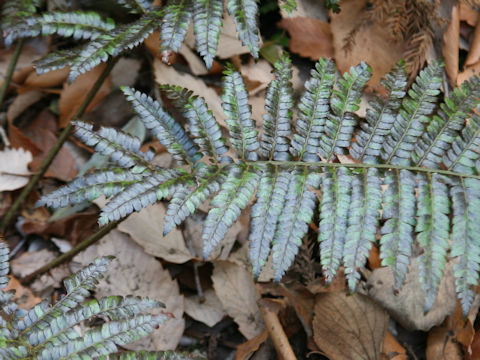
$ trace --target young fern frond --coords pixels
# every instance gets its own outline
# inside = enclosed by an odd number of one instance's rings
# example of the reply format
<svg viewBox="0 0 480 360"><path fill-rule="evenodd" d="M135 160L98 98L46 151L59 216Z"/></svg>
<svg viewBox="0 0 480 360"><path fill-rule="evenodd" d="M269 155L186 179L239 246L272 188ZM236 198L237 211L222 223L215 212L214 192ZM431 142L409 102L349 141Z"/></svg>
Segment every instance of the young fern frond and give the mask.
<svg viewBox="0 0 480 360"><path fill-rule="evenodd" d="M10 47L15 39L9 37L9 33L10 29L14 28L18 23L23 23L24 19L35 15L37 11L37 8L41 6L43 0L27 0L23 1L11 0L6 0L3 5L2 9L2 13L0 29L1 29L5 38L5 46Z"/></svg>
<svg viewBox="0 0 480 360"><path fill-rule="evenodd" d="M186 35L192 16L192 12L190 8L192 7L192 0L169 0L165 8L164 15L162 22L160 33L161 43L161 47L163 50L177 52L180 48Z"/></svg>
<svg viewBox="0 0 480 360"><path fill-rule="evenodd" d="M227 0L227 9L230 15L232 15L236 23L236 27L239 38L242 42L243 45L247 46L254 57L258 59L260 37L259 36L257 24L258 9L257 0Z"/></svg>
<svg viewBox="0 0 480 360"><path fill-rule="evenodd" d="M3 314L0 320L0 357L7 360L22 359L41 359L46 360L107 358L106 356L122 357L118 347L140 339L150 334L155 328L169 319L171 315L162 313L155 315L148 313L151 309L164 307L161 302L147 298L112 296L85 301L90 295L90 291L94 290L111 260L111 256L98 259L64 281L67 294L53 306L49 306L47 302L43 301L28 312L18 309L12 301L13 292L0 291L0 302ZM9 279L5 276L8 271L8 245L0 240L0 281L3 287ZM169 352L139 352L156 359L182 359L182 355ZM101 319L104 324L77 331L81 326L85 326L83 322L87 320L92 323Z"/></svg>
<svg viewBox="0 0 480 360"><path fill-rule="evenodd" d="M133 14L142 14L146 12L148 8L152 5L153 0L116 0L117 3Z"/></svg>
<svg viewBox="0 0 480 360"><path fill-rule="evenodd" d="M363 63L336 79L333 62L323 59L318 62L298 106L298 119L293 118L294 106L290 81L291 67L288 57L283 55L275 67L276 77L268 87L263 132L258 140L244 84L239 73L229 66L225 72L222 100L230 139L226 144L221 140L219 127L203 100L185 89L169 86L163 88L189 123L185 129L154 100L129 88L122 89L138 115L178 162L190 165L188 170L168 170L156 168L138 151L138 142L122 140L129 147L122 150L135 165L125 169L145 169L127 176L139 175L111 198L101 216L100 223L117 220L158 200L171 198L165 221L165 233L180 224L204 202L212 198L203 231L204 257L209 256L245 208L252 202L249 255L254 277L258 277L270 255L273 261L275 280L279 281L293 261L314 214L318 210L320 261L327 281L331 281L340 267L344 267L350 290L354 291L372 245L379 245L382 263L392 268L396 288L400 290L409 266L413 246L423 251L419 259L420 279L426 295L425 310L432 308L447 261L456 257L454 271L457 291L465 313L470 308L480 269L480 221L478 211L480 207L480 117L469 108L478 105L478 78L456 91L437 109L435 103L441 83L441 64L434 62L419 75L406 96L405 66L401 63L383 81L388 97L370 102L365 123L358 129L357 111L363 87L370 77L371 69ZM83 179L59 193L54 205L74 202L76 194L90 194L97 181ZM356 163L338 163L336 156L349 151ZM105 129L83 140L98 144L99 134L110 142ZM123 175L111 180L111 189L121 189ZM233 160L221 161L227 150L235 155ZM99 181L100 189L107 189L108 184ZM53 204L47 195L44 204Z"/></svg>

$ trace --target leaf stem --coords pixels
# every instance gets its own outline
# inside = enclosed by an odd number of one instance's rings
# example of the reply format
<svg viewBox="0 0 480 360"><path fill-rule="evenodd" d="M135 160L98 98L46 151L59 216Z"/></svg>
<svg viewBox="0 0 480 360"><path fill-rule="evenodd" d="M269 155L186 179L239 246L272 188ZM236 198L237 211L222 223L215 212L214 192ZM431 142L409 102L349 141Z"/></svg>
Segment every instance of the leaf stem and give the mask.
<svg viewBox="0 0 480 360"><path fill-rule="evenodd" d="M17 43L14 53L11 59L6 72L4 80L0 89L0 104L1 106L3 102L7 93L8 88L9 86L17 63L22 49L23 48L24 40L20 39Z"/></svg>
<svg viewBox="0 0 480 360"><path fill-rule="evenodd" d="M49 263L20 280L22 284L26 285L31 283L38 277L43 274L60 265L70 260L80 252L93 244L117 226L121 221L117 221L111 222L105 226L100 228L99 230L86 239L81 242L76 246L69 251L63 254Z"/></svg>
<svg viewBox="0 0 480 360"><path fill-rule="evenodd" d="M39 169L24 188L3 218L0 223L0 233L4 233L10 222L10 221L22 203L33 189L46 172L63 145L70 135L74 128L71 120L61 134L54 145L50 150L45 158L42 162ZM81 105L72 117L72 120L82 116L114 66L118 58L113 58L107 65L94 84Z"/></svg>

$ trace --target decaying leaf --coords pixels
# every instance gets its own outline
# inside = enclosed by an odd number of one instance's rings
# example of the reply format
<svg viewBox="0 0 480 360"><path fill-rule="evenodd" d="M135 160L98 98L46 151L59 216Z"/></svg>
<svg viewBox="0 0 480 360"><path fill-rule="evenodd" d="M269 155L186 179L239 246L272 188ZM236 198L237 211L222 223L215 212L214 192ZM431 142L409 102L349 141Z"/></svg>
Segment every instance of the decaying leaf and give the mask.
<svg viewBox="0 0 480 360"><path fill-rule="evenodd" d="M385 338L383 344L383 349L382 351L388 360L408 360L408 356L404 347L403 348L400 344L391 333L387 331L385 334Z"/></svg>
<svg viewBox="0 0 480 360"><path fill-rule="evenodd" d="M165 216L165 204L157 203L132 214L118 226L119 230L128 234L149 254L163 259L170 262L177 263L185 263L193 258L185 244L184 239L180 230L174 229L167 235L163 237L163 220Z"/></svg>
<svg viewBox="0 0 480 360"><path fill-rule="evenodd" d="M451 334L449 328L444 326L435 328L430 331L427 341L426 354L426 360L448 360L459 360L463 359L462 352L459 345Z"/></svg>
<svg viewBox="0 0 480 360"><path fill-rule="evenodd" d="M367 297L360 294L349 295L343 292L326 293L317 295L314 309L313 330L315 343L330 360L380 360L385 333L388 323L388 313Z"/></svg>
<svg viewBox="0 0 480 360"><path fill-rule="evenodd" d="M445 60L445 68L449 81L452 86L455 86L457 78L459 66L459 49L460 27L460 22L459 15L458 6L453 6L451 10L451 20L448 26L443 35L443 42L442 53Z"/></svg>
<svg viewBox="0 0 480 360"><path fill-rule="evenodd" d="M168 271L162 268L161 263L152 256L145 253L142 248L126 235L114 229L96 245L90 247L85 251L76 256L73 260L83 265L90 263L96 257L108 255L112 255L117 258L109 267L104 278L96 290L96 297L112 295L129 295L144 296L162 301L166 306L164 311L173 314L174 318L167 321L149 337L135 345L135 349L144 349L171 350L176 348L184 330L185 322L183 318L184 306L184 298L180 295L177 280L172 280Z"/></svg>
<svg viewBox="0 0 480 360"><path fill-rule="evenodd" d="M37 304L43 300L39 297L35 296L31 290L27 287L24 287L14 276L10 276L9 282L7 286L4 290L6 291L13 290L15 291L15 296L14 294L13 301L20 307L18 308L28 310Z"/></svg>
<svg viewBox="0 0 480 360"><path fill-rule="evenodd" d="M260 297L256 291L251 273L246 270L241 266L225 261L220 261L215 263L212 279L215 291L217 295L224 307L228 315L232 317L239 326L240 332L248 339L255 337L264 330L264 324L257 305L257 301Z"/></svg>
<svg viewBox="0 0 480 360"><path fill-rule="evenodd" d="M15 149L11 149L7 148L0 152L0 191L12 191L23 187L28 183L30 172L28 169L28 165L32 160L32 153L21 148Z"/></svg>
<svg viewBox="0 0 480 360"><path fill-rule="evenodd" d="M251 357L260 347L268 338L268 331L264 330L263 332L253 338L238 346L235 356L235 360L247 360L251 358Z"/></svg>
<svg viewBox="0 0 480 360"><path fill-rule="evenodd" d="M303 57L307 57L313 60L317 60L322 57L332 57L334 53L332 35L329 23L308 17L297 17L293 18L283 18L277 25L288 31L291 39L289 44L289 48L291 52L298 54Z"/></svg>
<svg viewBox="0 0 480 360"><path fill-rule="evenodd" d="M209 289L204 292L204 301L200 303L200 299L198 295L191 296L185 298L185 313L194 319L203 323L208 326L212 327L220 321L226 314L222 304L215 293L214 289Z"/></svg>
<svg viewBox="0 0 480 360"><path fill-rule="evenodd" d="M77 77L72 84L65 83L58 102L59 118L59 127L63 128L68 125L68 123L72 117L80 107L93 85L96 81L107 65L103 63L88 72ZM109 76L96 93L86 110L88 112L101 102L110 92L111 84L111 79Z"/></svg>

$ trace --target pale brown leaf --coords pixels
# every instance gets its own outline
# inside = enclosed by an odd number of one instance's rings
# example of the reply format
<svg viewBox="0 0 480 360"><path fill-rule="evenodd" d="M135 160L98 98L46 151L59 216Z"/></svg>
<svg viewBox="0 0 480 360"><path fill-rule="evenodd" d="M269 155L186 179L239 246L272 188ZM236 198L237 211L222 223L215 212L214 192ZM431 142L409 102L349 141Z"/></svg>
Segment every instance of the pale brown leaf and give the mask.
<svg viewBox="0 0 480 360"><path fill-rule="evenodd" d="M39 303L42 299L34 295L32 291L28 287L24 287L15 277L11 276L9 282L6 288L2 289L5 291L15 290L15 294L12 299L19 307L21 309L29 310Z"/></svg>
<svg viewBox="0 0 480 360"><path fill-rule="evenodd" d="M140 212L134 212L121 223L118 227L119 230L130 235L148 254L161 258L167 261L180 264L188 261L193 258L186 246L181 231L175 228L167 235L163 237L163 221L166 212L164 204L158 203L141 210Z"/></svg>
<svg viewBox="0 0 480 360"><path fill-rule="evenodd" d="M204 292L204 301L200 303L200 299L198 295L191 296L185 298L185 313L194 319L203 323L208 326L212 327L220 321L227 315L224 309L222 304L215 293L214 289L209 289Z"/></svg>
<svg viewBox="0 0 480 360"><path fill-rule="evenodd" d="M465 62L465 66L470 66L480 61L480 22L478 23L477 23L471 44L471 46Z"/></svg>
<svg viewBox="0 0 480 360"><path fill-rule="evenodd" d="M260 297L256 291L251 273L246 270L241 266L225 261L220 261L215 264L212 279L215 291L229 316L231 316L239 326L240 332L248 339L253 338L264 330L264 324L257 305L257 301Z"/></svg>
<svg viewBox="0 0 480 360"><path fill-rule="evenodd" d="M454 337L452 336L448 327L438 327L430 331L427 339L426 356L426 360L459 360L463 359L462 352L458 343L456 342Z"/></svg>
<svg viewBox="0 0 480 360"><path fill-rule="evenodd" d="M360 294L347 295L344 291L334 293L326 293L317 295L314 309L313 330L315 343L330 360L380 360L382 347L388 322L388 313L367 297Z"/></svg>
<svg viewBox="0 0 480 360"><path fill-rule="evenodd" d="M451 20L448 26L443 35L443 43L442 52L445 62L445 67L448 78L451 85L455 86L458 74L459 66L459 48L460 28L460 24L458 6L453 6L451 10Z"/></svg>
<svg viewBox="0 0 480 360"><path fill-rule="evenodd" d="M29 162L32 161L32 154L28 151L24 150L23 148L13 149L7 148L0 152L0 191L12 191L21 188L27 184L29 179L30 173L28 166Z"/></svg>
<svg viewBox="0 0 480 360"><path fill-rule="evenodd" d="M291 52L298 54L303 57L307 57L313 60L317 60L322 57L332 57L334 53L332 35L330 28L330 24L310 17L297 17L293 18L283 18L278 24L278 26L288 31L290 38L289 48Z"/></svg>
<svg viewBox="0 0 480 360"><path fill-rule="evenodd" d="M236 352L235 356L235 360L247 360L251 358L251 357L260 347L268 338L268 333L265 329L263 332L251 339L246 342L239 345Z"/></svg>
<svg viewBox="0 0 480 360"><path fill-rule="evenodd" d="M24 82L23 87L30 88L50 88L59 86L63 84L66 80L68 76L69 70L68 65L67 67L60 69L47 72L39 75L35 72L31 72Z"/></svg>

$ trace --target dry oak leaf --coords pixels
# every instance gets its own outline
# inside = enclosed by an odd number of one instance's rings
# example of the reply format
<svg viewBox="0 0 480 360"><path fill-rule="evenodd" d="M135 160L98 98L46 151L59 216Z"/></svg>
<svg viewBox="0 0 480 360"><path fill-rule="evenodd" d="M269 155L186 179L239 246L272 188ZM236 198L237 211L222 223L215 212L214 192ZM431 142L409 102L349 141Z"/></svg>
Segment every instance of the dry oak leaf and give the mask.
<svg viewBox="0 0 480 360"><path fill-rule="evenodd" d="M194 258L185 245L183 236L181 231L175 228L167 235L163 237L163 221L158 221L164 219L166 211L164 204L158 203L141 210L140 212L135 212L125 219L118 227L119 230L130 235L135 242L145 249L146 253L163 259L170 262L179 264L184 263Z"/></svg>
<svg viewBox="0 0 480 360"><path fill-rule="evenodd" d="M343 292L326 293L317 295L314 309L313 330L315 343L326 356L331 360L380 360L386 330L389 318L387 312L366 296L359 294L348 295Z"/></svg>
<svg viewBox="0 0 480 360"><path fill-rule="evenodd" d="M59 118L59 127L62 128L66 127L73 115L77 112L93 85L106 67L106 63L102 63L88 72L77 77L71 84L65 83L58 102ZM85 111L86 114L97 105L110 93L111 85L111 81L110 77L107 77Z"/></svg>
<svg viewBox="0 0 480 360"><path fill-rule="evenodd" d="M443 40L442 53L445 60L445 69L450 83L454 88L455 86L458 74L459 64L459 50L460 28L460 23L458 6L453 6L451 10L451 21L446 29L443 34ZM473 44L472 47L473 50Z"/></svg>
<svg viewBox="0 0 480 360"><path fill-rule="evenodd" d="M278 26L288 31L290 38L289 48L291 52L295 53L303 57L307 57L313 60L317 60L322 57L332 57L334 54L332 34L330 28L330 24L319 20L308 17L296 17L294 18L283 18L278 24Z"/></svg>
<svg viewBox="0 0 480 360"><path fill-rule="evenodd" d="M362 27L356 34L354 39L355 41L350 51L345 51L344 47L345 41L349 34L355 27L359 26L358 21L361 13L365 8L367 0L342 0L340 13L332 15L330 27L333 37L333 43L336 63L341 72L347 72L351 66L355 66L363 60L372 67L372 76L367 85L374 90L380 91L384 91L380 84L381 78L394 67L394 66L403 56L404 44L400 42L391 41L391 36L383 24L376 23L369 26Z"/></svg>
<svg viewBox="0 0 480 360"><path fill-rule="evenodd" d="M215 263L212 278L214 288L217 295L224 307L228 315L232 317L239 327L239 331L248 339L252 339L263 331L265 328L257 303L260 297L257 292L255 286L251 273L239 265L225 261L219 261Z"/></svg>
<svg viewBox="0 0 480 360"><path fill-rule="evenodd" d="M0 152L0 191L12 191L21 188L27 184L29 179L30 173L28 169L28 165L32 160L32 154L22 148L15 149L7 148Z"/></svg>
<svg viewBox="0 0 480 360"><path fill-rule="evenodd" d="M177 281L172 279L168 270L162 268L161 263L152 256L145 253L142 248L138 245L127 235L117 230L113 230L97 243L75 257L74 260L84 265L91 263L95 257L110 255L117 257L109 266L104 278L96 289L96 298L112 295L132 295L152 298L162 301L165 305L165 312L173 314L174 318L168 320L153 332L151 336L126 348L134 350L144 349L149 350L172 350L176 348L184 331L185 322L183 318L184 306L184 298L179 292L179 287Z"/></svg>

